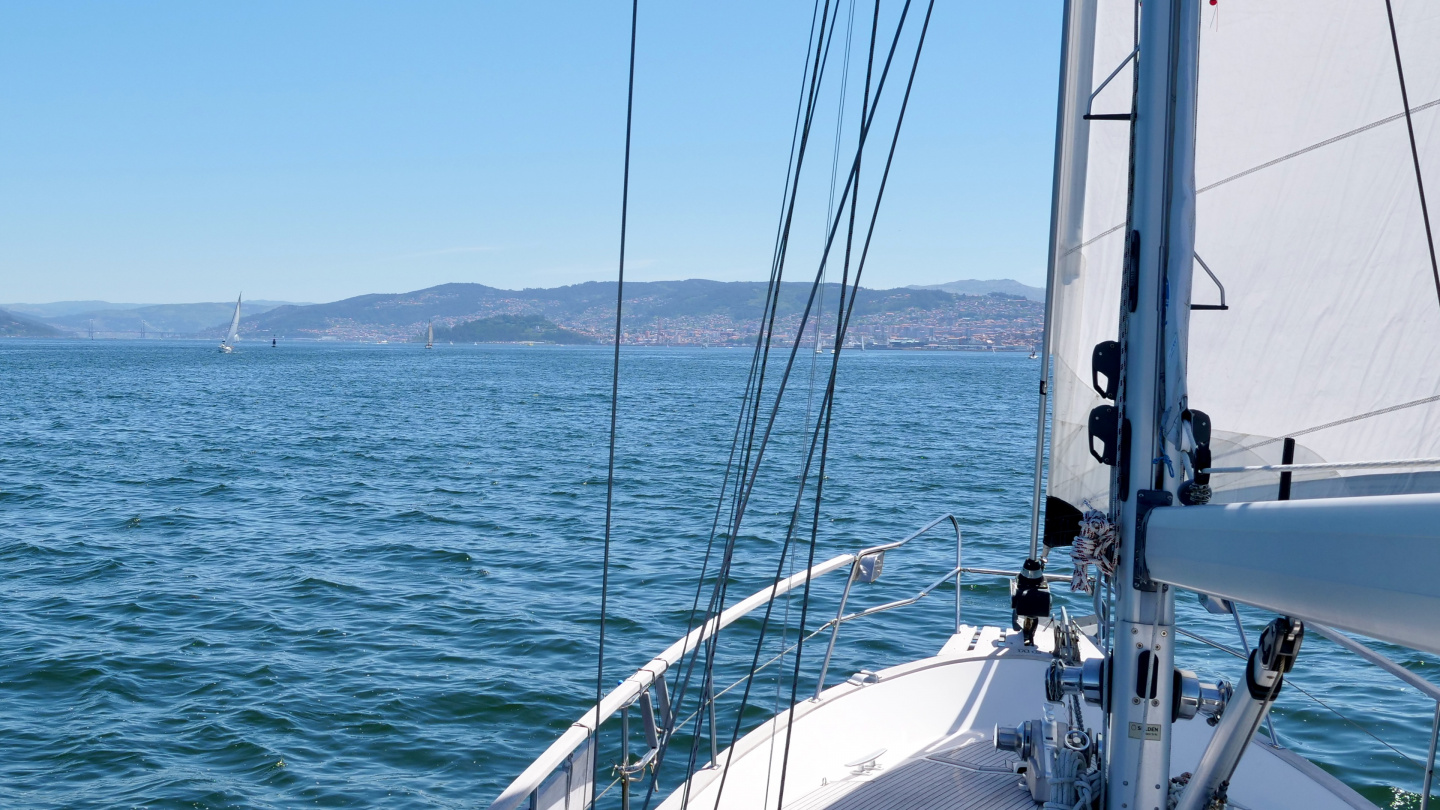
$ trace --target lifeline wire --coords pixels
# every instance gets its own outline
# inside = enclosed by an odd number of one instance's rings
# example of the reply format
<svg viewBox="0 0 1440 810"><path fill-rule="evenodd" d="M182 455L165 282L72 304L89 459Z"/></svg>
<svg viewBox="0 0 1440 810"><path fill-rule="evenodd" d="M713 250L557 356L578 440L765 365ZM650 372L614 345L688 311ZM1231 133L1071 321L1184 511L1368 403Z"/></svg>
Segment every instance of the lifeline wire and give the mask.
<svg viewBox="0 0 1440 810"><path fill-rule="evenodd" d="M1440 264L1437 259L1426 199L1419 155L1405 80L1391 0L1386 0L1387 13L1399 83L1412 156L1430 260L1437 293L1437 299L1440 299Z"/></svg>
<svg viewBox="0 0 1440 810"><path fill-rule="evenodd" d="M615 459L618 407L618 381L620 354L628 197L628 189L630 166L638 0L632 0L632 15L627 98L627 108L622 195L616 317L613 360L604 541L596 680L595 735L598 744L598 735L601 722L600 705L603 698L604 676L604 651L612 525ZM597 782L591 779L591 805L595 803Z"/></svg>

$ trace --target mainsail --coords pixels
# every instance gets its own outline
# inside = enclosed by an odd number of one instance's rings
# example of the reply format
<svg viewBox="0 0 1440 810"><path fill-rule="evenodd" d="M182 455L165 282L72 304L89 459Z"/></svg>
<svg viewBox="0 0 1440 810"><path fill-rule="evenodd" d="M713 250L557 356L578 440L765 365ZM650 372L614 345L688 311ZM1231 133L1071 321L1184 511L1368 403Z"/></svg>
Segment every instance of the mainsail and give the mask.
<svg viewBox="0 0 1440 810"><path fill-rule="evenodd" d="M228 332L226 342L232 344L238 341L239 337L238 331L241 314L241 299L237 295L237 301L230 326Z"/></svg>
<svg viewBox="0 0 1440 810"><path fill-rule="evenodd" d="M1294 463L1411 459L1440 457L1440 284L1432 270L1385 4L1279 0L1261 5L1221 3L1205 6L1201 38L1195 186L1196 265L1192 289L1169 291L1202 306L1223 303L1229 308L1194 311L1188 325L1188 402L1171 401L1164 429L1175 431L1184 404L1211 416L1215 467L1280 464L1284 438L1295 439ZM1053 421L1046 532L1052 543L1086 502L1103 510L1109 499L1111 470L1092 457L1088 432L1090 410L1104 402L1092 388L1091 353L1098 342L1116 339L1127 232L1129 121L1075 118L1069 125L1074 152L1061 172L1085 202L1059 217L1052 284ZM1420 161L1433 204L1440 195L1440 48L1440 8L1420 0L1394 3L1396 25ZM1440 491L1440 472L1321 471L1295 473L1294 498ZM1133 1L1097 0L1091 87L1098 89L1136 48ZM1276 472L1214 476L1215 502L1272 500L1278 492ZM1126 63L1090 102L1094 115L1130 113L1134 62ZM1156 459L1179 470L1184 458Z"/></svg>

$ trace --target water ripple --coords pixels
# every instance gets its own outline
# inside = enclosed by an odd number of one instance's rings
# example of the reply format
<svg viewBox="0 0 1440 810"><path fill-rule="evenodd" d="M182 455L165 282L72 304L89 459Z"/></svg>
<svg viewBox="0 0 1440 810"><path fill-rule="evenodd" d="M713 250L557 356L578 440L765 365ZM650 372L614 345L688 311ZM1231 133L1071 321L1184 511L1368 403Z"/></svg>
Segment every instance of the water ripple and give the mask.
<svg viewBox="0 0 1440 810"><path fill-rule="evenodd" d="M0 422L0 789L11 807L473 807L491 798L591 702L608 422L608 353L592 348L249 346L227 357L195 343L10 341L0 342L0 370L10 398ZM1034 364L1019 356L867 352L843 360L817 557L900 537L945 511L961 516L967 562L1013 567L1027 536ZM623 356L607 677L621 678L684 632L749 355L739 350L631 350ZM1416 759L1423 759L1431 706L1415 692L1311 640L1292 679ZM1381 803L1412 803L1419 770L1297 692L1286 691L1276 722L1282 737ZM754 591L775 568L801 459L804 374L779 429L744 529L731 593ZM932 653L945 641L954 591L943 588L910 610L846 626L832 671L837 675ZM954 549L939 535L888 559L883 582L856 593L861 606L907 595L953 565ZM1008 622L1004 583L967 579L962 595L969 621ZM1188 644L1180 656L1192 668L1237 678L1235 662ZM1183 618L1226 640L1234 629L1185 603ZM1440 670L1433 657L1383 648L1425 678ZM726 647L723 675L749 662L746 643ZM833 611L833 583L816 583L816 612ZM795 599L775 616L795 622Z"/></svg>

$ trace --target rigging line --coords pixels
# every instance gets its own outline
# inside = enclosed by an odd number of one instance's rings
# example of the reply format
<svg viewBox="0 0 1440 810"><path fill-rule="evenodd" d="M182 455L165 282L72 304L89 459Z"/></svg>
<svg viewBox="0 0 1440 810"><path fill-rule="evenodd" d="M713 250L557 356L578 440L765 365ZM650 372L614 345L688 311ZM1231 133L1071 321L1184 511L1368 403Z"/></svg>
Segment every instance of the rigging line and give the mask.
<svg viewBox="0 0 1440 810"><path fill-rule="evenodd" d="M743 495L738 487L735 496L738 502L738 507L735 512L735 523L728 539L725 557L721 570L721 576L717 577L716 594L722 602L724 590L728 583L728 568L733 557L733 547L738 535L739 523L743 518L749 495L753 489L755 478L758 474L759 464L771 434L780 402L787 385L790 373L794 364L796 350L793 346L770 415L765 432L755 456L754 466L750 471L748 481L743 481L744 486ZM871 109L868 117L864 118L860 138L862 148L873 120L880 95L886 82L893 59L910 5L910 0L907 0L902 12L895 36L876 90L877 105ZM773 338L776 309L772 307L765 342L765 357L768 362L768 352ZM815 287L812 283L811 293L801 320L799 335L803 333L815 295ZM784 240L788 245L789 221L793 216L794 199L792 194L790 213L787 218ZM805 144L808 143L809 119L808 117L805 136L801 143L801 159L803 159ZM842 203L849 193L851 181L853 182L855 170L852 166L851 176L847 183ZM710 650L714 650L719 641L718 632L709 639ZM830 239L827 243L825 254L828 255L830 246L833 242L835 231L832 227ZM742 463L741 473L743 474L750 461L747 449L747 457ZM707 658L707 667L713 667L714 657L712 653ZM762 362L761 367L762 379L767 362ZM759 396L758 392L755 406L758 417ZM756 425L753 421L750 429L755 430ZM722 775L721 789L723 790L724 780ZM712 608L716 598L712 595ZM685 801L688 801L688 785ZM816 84L812 78L812 89ZM738 716L736 730L738 734ZM750 440L753 442L753 432ZM798 184L798 175L795 181Z"/></svg>
<svg viewBox="0 0 1440 810"><path fill-rule="evenodd" d="M771 277L772 287L767 292L769 306L769 329L764 334L764 349L760 372L761 388L768 368L769 351L773 340L775 318L778 317L779 297L783 288L783 268L788 249L795 202L798 195L799 171L818 103L818 95L834 39L834 29L839 17L829 18L829 0L827 0L821 28L824 39L823 58L817 53L818 65L811 79L811 92L800 153L796 161L796 174L790 192L789 209L784 219L777 251L772 267ZM737 521L743 515L744 502L748 500L748 489L743 495L738 486L735 496L740 504L736 514ZM751 434L748 436L746 462L750 459L749 452L754 446L754 432L757 422L751 422ZM757 420L762 397L757 389L753 418ZM831 21L828 36L824 34L824 21L828 17ZM754 468L758 472L758 457Z"/></svg>
<svg viewBox="0 0 1440 810"><path fill-rule="evenodd" d="M1425 193L1423 178L1411 110L1409 104L1392 4L1392 0L1386 0L1386 7L1399 84L1415 174L1420 205L1425 228L1427 245L1437 294L1437 300L1440 300L1440 264L1437 260L1436 252Z"/></svg>
<svg viewBox="0 0 1440 810"><path fill-rule="evenodd" d="M738 533L738 521L742 519L748 500L749 493L753 491L754 476L758 475L758 460L768 445L783 394L788 384L788 379L793 368L798 346L792 346L773 406L770 411L766 429L760 444L755 468L751 472L736 518L737 522L732 533L732 544ZM876 92L877 103L887 79L910 6L910 0L908 0L902 10L898 24ZM811 291L796 336L803 335L816 294L816 286L812 283ZM873 121L876 107L872 107L861 130L860 140L862 149ZM822 260L822 265L815 275L818 281L838 229L832 226ZM853 165L842 196L842 209L849 196L858 162ZM773 336L774 325L772 319L769 334Z"/></svg>
<svg viewBox="0 0 1440 810"><path fill-rule="evenodd" d="M831 218L834 212L837 180L840 161L852 48L855 0L850 0L846 17L847 25L838 98L838 106L832 150L832 158L825 224L826 228L823 238L828 238ZM828 273L822 273L820 299L817 307L814 331L814 352L811 358L805 424L809 424L818 363L816 359L821 352L823 309L826 297L825 289L828 279Z"/></svg>
<svg viewBox="0 0 1440 810"><path fill-rule="evenodd" d="M825 38L824 23L829 17L829 0L826 1L820 27L824 48L818 40L816 46L816 68L811 74L809 95L803 131L790 190L789 203L782 220L782 226L767 288L766 308L762 316L762 331L757 337L756 354L758 373L753 404L750 410L747 437L732 507L732 520L738 522L743 514L748 493L745 486L748 473L752 466L758 471L759 460L755 455L755 437L763 395L764 383L768 369L769 352L773 341L775 320L778 316L779 296L782 289L783 270L798 191L800 175L818 100L818 92L829 53L829 40ZM739 531L731 531L732 544Z"/></svg>
<svg viewBox="0 0 1440 810"><path fill-rule="evenodd" d="M878 101L886 83L906 17L912 0L906 0L890 49L885 65L876 87L876 100L862 126L860 138L862 146L866 140L876 112L878 108ZM773 425L776 411L785 388L785 382L788 378L788 374L793 365L795 353L792 349L790 360L786 367L786 375L782 380L769 418L770 424L761 442L759 453L763 455L764 450L768 443L770 429ZM841 199L841 210L843 211L854 181L855 165L853 163ZM757 465L750 473L750 477L745 493L745 498L741 503L741 518L748 501L749 492L753 491L754 476L758 475L758 459ZM817 279L823 270L835 237L836 229L832 227L822 258L821 268L817 272ZM813 287L801 320L801 331L808 322L808 315L813 305L814 291ZM773 320L773 310L770 328L773 334ZM790 215L793 216L793 208Z"/></svg>
<svg viewBox="0 0 1440 810"><path fill-rule="evenodd" d="M792 346L779 387L774 404L770 411L766 428L757 453L756 467L751 471L751 478L745 491L745 499L741 503L736 518L737 522L731 536L738 536L739 520L742 520L749 494L753 490L754 482L754 476L758 474L758 469L759 460L768 444L776 419L783 394L786 389L790 375L793 369L799 342L798 338L803 335L812 308L814 303L819 279L824 267L823 262L816 275L816 282L812 283L811 292L802 315L796 342ZM890 57L887 61L887 73L896 48L898 47L898 41L909 7L908 0L891 48ZM842 196L842 207L849 194L854 177L854 168L847 182L845 192ZM835 230L832 226L824 255L827 257L834 238ZM873 114L862 131L862 145L870 123L873 123ZM886 76L882 75L881 81L882 87ZM722 777L721 788L723 792L724 777ZM718 640L712 637L712 641L718 644ZM773 336L773 321L770 332ZM761 640L763 643L763 627ZM767 607L767 611L771 608Z"/></svg>
<svg viewBox="0 0 1440 810"><path fill-rule="evenodd" d="M759 670L759 662L774 606L774 595L772 589L772 597L767 603L765 614L759 625L759 637L755 645L749 673L746 677L746 682L727 749L732 752L737 741L755 677ZM776 589L780 581L789 552L793 548L800 509L808 483L810 469L813 464L817 442L812 439L802 472L790 523L788 527L776 573ZM723 794L730 758L728 756L717 794L716 805ZM818 439L819 427L818 421L814 437ZM796 650L803 643L803 639L797 642ZM803 623L800 631L803 636ZM822 402L822 413L825 406Z"/></svg>
<svg viewBox="0 0 1440 810"><path fill-rule="evenodd" d="M1440 99L1435 99L1402 112L1389 116L1303 148L1242 171L1200 188L1196 190L1197 195L1203 193L1332 144L1342 141L1380 126L1403 119L1409 119L1407 115L1440 106ZM1103 238L1123 229L1124 222L1096 235L1077 246L1068 250L1064 255L1068 255L1088 247Z"/></svg>
<svg viewBox="0 0 1440 810"><path fill-rule="evenodd" d="M737 490L736 497L740 500L735 515L735 522L729 541L733 544L739 533L739 523L743 518L759 469L759 465L772 433L780 404L793 368L798 346L792 346L773 406L770 411L765 431L755 456L754 463L749 472L749 478L744 483L743 492ZM898 40L909 6L908 0L905 8L902 12L900 24L901 28L897 28L896 37L892 43L885 70L882 74L879 87L883 88L895 51L898 46ZM802 335L814 303L816 288L812 282L811 292L802 316L797 336ZM767 362L768 366L768 350L773 339L775 310L772 309L766 342ZM873 119L873 113L862 128L862 143ZM849 193L850 183L853 179L853 167L851 177L847 182L845 193L842 197L842 207ZM827 243L826 250L827 256L834 237L834 230L832 227L830 239ZM712 636L712 644L718 644L718 638ZM787 222L786 239L788 243L789 229ZM756 408L758 409L759 401L757 397ZM752 424L752 431L758 425ZM878 99L880 90L876 90ZM817 270L817 280L820 274ZM793 208L790 214L793 217Z"/></svg>
<svg viewBox="0 0 1440 810"><path fill-rule="evenodd" d="M740 707L737 712L737 720L732 732L730 744L728 748L732 756L735 742L738 737L741 722L743 718L746 706L748 705L750 692L753 687L753 682L756 672L760 669L758 665L760 653L763 648L765 637L765 633L768 628L774 605L772 600L767 606L766 617L760 622L760 635L756 642L755 653L752 659L750 673L742 680L745 684L745 690L741 698ZM788 528L781 556L777 564L782 568L777 572L777 581L783 568L784 562L788 557L793 546L794 532L798 522L798 511L801 504L808 479L809 466L813 461L816 442L812 439L810 446L810 451L807 456L804 475L802 475L802 482L797 493L796 505L792 511L792 519ZM867 99L868 97L868 82L873 72L873 42L877 32L872 29L872 41L871 56L867 73ZM728 770L722 777L719 789L722 794L725 784L725 780L728 775ZM803 320L797 332L797 337L804 334L805 326ZM793 364L794 352L792 347L791 363ZM815 287L812 284L812 301ZM878 27L878 9L877 11L876 23ZM817 422L816 431L820 430ZM902 27L904 17L902 15ZM833 227L831 233L833 239ZM727 759L726 765L730 764ZM897 41L899 33L897 30Z"/></svg>
<svg viewBox="0 0 1440 810"><path fill-rule="evenodd" d="M594 736L597 742L601 723L600 706L604 693L604 665L605 637L612 530L615 454L618 414L618 387L623 301L623 291L631 150L638 0L632 0L632 13L627 96L627 107L617 285L617 302L613 360L604 539L596 677L596 715L594 723ZM591 800L592 806L597 798L595 791L597 783L591 779Z"/></svg>
<svg viewBox="0 0 1440 810"><path fill-rule="evenodd" d="M825 36L825 23L829 16L829 0L826 0L820 19L819 38L815 40L815 68L810 73L808 103L794 163L793 177L789 178L788 209L784 214L767 291L768 329L762 316L762 331L758 336L752 364L754 403L742 409L742 424L748 424L747 440L736 479L736 489L732 496L732 518L709 606L712 615L724 603L739 525L743 515L745 502L740 491L746 482L746 473L750 466L769 351L773 338L784 259L788 245L789 232L793 218L800 176L812 126L819 85L828 56L828 48L822 45ZM705 670L707 679L712 677L719 633L718 628L705 645ZM677 706L688 688L701 649L698 645L692 655L678 693ZM687 773L693 774L698 748L698 738L693 744ZM688 804L690 783L687 777L682 806Z"/></svg>
<svg viewBox="0 0 1440 810"><path fill-rule="evenodd" d="M1293 432L1287 433L1285 437L1272 438L1216 455L1216 459L1255 449L1281 441L1285 438L1294 438L1350 423L1422 405L1440 401L1440 394L1352 416Z"/></svg>
<svg viewBox="0 0 1440 810"><path fill-rule="evenodd" d="M905 93L899 110L892 140L873 209L862 256L856 272L855 289L858 290L863 270L863 264L868 253L903 124L932 14L935 0L930 0L919 36ZM827 406L825 412L825 434L816 486L815 507L809 550L809 565L813 568L818 536L818 530L829 436L834 403L834 392L843 337L841 330L837 329L837 343L827 390ZM804 635L808 613L812 577L807 573L801 601L801 612L792 686L791 704L795 705L798 695L799 673L802 661ZM793 734L794 711L787 716L786 737L777 802L777 806L782 807Z"/></svg>
<svg viewBox="0 0 1440 810"><path fill-rule="evenodd" d="M801 91L798 95L795 122L792 128L792 138L785 182L782 186L781 215L777 223L776 245L772 257L771 275L767 285L765 303L762 309L762 327L764 320L764 313L768 312L776 290L775 265L782 251L781 234L787 202L790 198L791 176L795 169L796 144L801 130L802 113L805 109L805 84L810 75L810 42L813 42L817 28L816 21L819 15L820 3L816 0L812 8L811 30L807 36L807 52L802 73ZM753 423L754 417L747 413L748 404L757 379L757 365L761 356L763 333L758 333L744 392L741 398L741 417L737 421L736 434L732 437L731 454L717 504L716 514L707 544L705 563L697 580L697 592L692 608L689 622L693 625L705 579L721 512L725 502L725 487L728 483L733 466L733 460L746 424ZM746 458L742 458L741 472L737 478L737 490L739 481L743 480L743 471ZM680 675L677 667L677 688L680 681ZM732 516L736 507L732 501ZM747 441L747 454L751 443ZM823 37L823 22L820 30Z"/></svg>
<svg viewBox="0 0 1440 810"><path fill-rule="evenodd" d="M904 30L905 22L908 18L908 12L910 8L910 0L908 0L902 10L881 77L876 90L876 103L862 119L864 123L861 129L856 161L852 166L841 200L840 216L844 214L844 205L850 200L850 193L857 176L859 162L870 128L874 120L875 111L878 107L878 101L889 73L900 37ZM736 722L732 729L731 739L726 763L722 766L722 773L716 801L720 801L728 776L728 766L734 750L734 745L738 737L748 701L751 685L753 681L753 668L758 658L759 651L764 641L764 637L770 613L773 608L773 601L767 605L766 619L760 625L760 637L757 641L756 648L757 652L755 658L752 662L752 674L747 681L746 689L742 696L739 709L736 715ZM822 256L822 264L816 275L816 282L812 284L811 293L801 319L796 338L803 335L813 304L818 282L831 249L838 228L832 226L825 250ZM798 338L796 345L792 346L785 373L782 378L774 407L769 416L769 422L761 447L762 451L768 441L785 387L798 349ZM817 421L816 430L816 437L812 440L811 449L812 457L821 426ZM787 532L786 546L793 540L793 532ZM833 394L833 386L827 395L827 401ZM912 66L911 84L913 85L913 75L914 67ZM803 634L803 619L800 630ZM799 496L803 496L803 485ZM822 409L829 405L822 403ZM810 555L813 559L813 548ZM908 87L906 101L908 102ZM902 106L902 121L904 107ZM929 17L927 13L927 25ZM838 226L838 214L836 225ZM933 11L933 1L931 7Z"/></svg>
<svg viewBox="0 0 1440 810"><path fill-rule="evenodd" d="M851 64L856 0L850 0L846 16L847 23L845 44L841 68L827 205L825 239L829 237L830 221L834 211L837 181L840 162ZM814 332L814 350L811 354L805 413L802 425L810 425L822 340L823 306L825 302L827 276L823 272L820 282L820 299L816 314ZM791 618L792 592L786 591L779 643L782 653L760 669L787 656L789 651L786 647ZM769 738L763 806L768 806L774 767L775 736ZM771 716L779 716L783 691L783 674L778 668L775 674ZM800 501L797 497L796 507L792 512L791 525L786 532L793 533L798 522ZM792 544L788 554L788 575L795 574L795 550ZM844 283L842 279L837 306L844 307ZM805 477L801 480L800 490L802 495L808 475L809 461L807 457ZM856 196L852 196L851 212L852 230L854 215ZM814 445L812 441L809 455L813 457ZM872 29L872 59L874 37ZM871 66L867 64L867 78ZM846 265L848 272L848 255Z"/></svg>
<svg viewBox="0 0 1440 810"><path fill-rule="evenodd" d="M1295 683L1293 679L1286 679L1286 683L1338 717L1408 761L1412 764L1419 764L1401 751L1363 726L1346 716Z"/></svg>
<svg viewBox="0 0 1440 810"><path fill-rule="evenodd" d="M715 514L700 575L697 579L697 588L689 620L692 629L714 544L736 453L739 446L739 438L746 422L744 415L755 380L759 343L757 334L756 351L753 355L742 399L741 417L737 421ZM790 179L793 172L796 147L800 132L806 96L805 89L810 72L810 52L820 11L820 1L815 0L812 10L811 28L807 38L807 52L803 64L801 90L798 94L789 155L787 159L787 174L782 189L780 215L777 219L777 228L775 253L780 249L780 231L790 191ZM681 668L676 668L676 684L678 689ZM767 284L766 308L768 309L770 290ZM774 259L772 255L772 281Z"/></svg>
<svg viewBox="0 0 1440 810"><path fill-rule="evenodd" d="M792 602L791 593L787 590L785 596L784 611L782 617L779 645L781 652L756 670L757 674L771 664L784 659L795 646L787 647ZM769 741L769 749L767 753L766 788L761 807L767 807L769 803L770 783L773 770L774 742L773 734ZM782 685L783 673L777 668L774 683L775 687L770 716L777 716L780 711L780 703L783 690ZM785 558L788 562L786 573L792 577L795 572L795 554L793 548ZM728 692L734 685L723 691ZM808 426L808 412L806 422Z"/></svg>
<svg viewBox="0 0 1440 810"><path fill-rule="evenodd" d="M829 47L825 32L825 22L829 17L829 0L826 0L819 27L821 39L816 41L816 67L811 74L806 113L789 194L789 205L785 214L767 292L766 313L770 325L757 339L756 358L758 365L753 405L748 405L748 433L732 503L732 528L727 539L727 550L723 559L721 571L728 575L718 578L716 592L712 597L710 609L716 611L716 599L722 607L728 579L729 566L733 559L733 547L738 537L738 524L744 510L743 490L749 468L759 463L754 458L754 434L758 424L764 381L768 367L768 356L774 334L774 321L778 314L778 301L784 258L787 253L790 228L793 218L800 176L817 105L819 89L828 60ZM832 21L830 28L833 35L834 25Z"/></svg>

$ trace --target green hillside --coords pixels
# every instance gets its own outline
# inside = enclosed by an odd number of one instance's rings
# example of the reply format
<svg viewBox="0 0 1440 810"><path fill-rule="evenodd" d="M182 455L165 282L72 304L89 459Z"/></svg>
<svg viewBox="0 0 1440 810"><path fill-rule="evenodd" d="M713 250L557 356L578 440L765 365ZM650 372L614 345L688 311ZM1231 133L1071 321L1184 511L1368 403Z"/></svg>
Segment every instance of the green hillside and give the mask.
<svg viewBox="0 0 1440 810"><path fill-rule="evenodd" d="M406 293L363 295L331 303L302 306L282 306L244 319L241 333L258 332L285 334L322 333L331 329L402 328L410 332L425 322L519 313L573 326L604 328L614 320L615 282L589 282L557 288L506 290L470 283L452 283ZM740 321L759 319L768 286L762 282L723 282L693 279L680 281L634 282L625 284L625 317L627 328L642 328L658 320L682 318L722 318ZM943 290L911 289L860 289L855 315L949 308L967 298ZM782 318L803 311L812 286L807 282L783 283L777 313ZM833 307L839 285L826 284L827 309Z"/></svg>
<svg viewBox="0 0 1440 810"><path fill-rule="evenodd" d="M507 342L541 342L561 344L587 344L596 342L591 337L563 328L540 316L499 315L466 322L450 328L439 328L435 330L435 341L440 342L484 343ZM414 339L422 343L426 338L421 335Z"/></svg>

